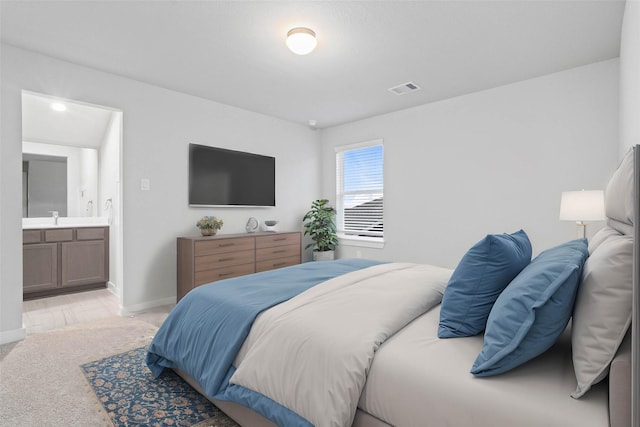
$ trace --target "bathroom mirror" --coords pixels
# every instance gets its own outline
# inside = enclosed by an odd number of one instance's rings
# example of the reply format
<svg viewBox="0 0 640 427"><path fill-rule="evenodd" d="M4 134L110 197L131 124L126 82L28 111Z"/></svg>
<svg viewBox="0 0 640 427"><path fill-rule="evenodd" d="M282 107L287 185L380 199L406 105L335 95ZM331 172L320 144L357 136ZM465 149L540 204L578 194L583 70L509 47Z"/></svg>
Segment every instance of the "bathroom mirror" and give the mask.
<svg viewBox="0 0 640 427"><path fill-rule="evenodd" d="M67 216L67 158L63 157L27 154L23 154L22 173L22 205L23 217L27 218L42 217L50 215L55 211L61 216Z"/></svg>
<svg viewBox="0 0 640 427"><path fill-rule="evenodd" d="M24 218L35 218L51 216L54 211L61 217L79 217L96 216L96 210L93 206L97 203L98 181L98 153L96 149L64 146L60 145L23 142L23 199L22 206Z"/></svg>

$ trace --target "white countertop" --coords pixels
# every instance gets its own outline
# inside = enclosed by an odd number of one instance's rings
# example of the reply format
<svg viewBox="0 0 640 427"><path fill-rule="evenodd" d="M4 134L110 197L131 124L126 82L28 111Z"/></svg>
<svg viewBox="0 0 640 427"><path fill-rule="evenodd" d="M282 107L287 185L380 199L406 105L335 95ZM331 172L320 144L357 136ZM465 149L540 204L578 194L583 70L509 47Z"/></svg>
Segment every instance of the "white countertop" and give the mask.
<svg viewBox="0 0 640 427"><path fill-rule="evenodd" d="M45 217L43 218L22 218L22 229L29 229L54 228L67 228L99 226L108 226L108 217L59 217L57 226L52 217Z"/></svg>

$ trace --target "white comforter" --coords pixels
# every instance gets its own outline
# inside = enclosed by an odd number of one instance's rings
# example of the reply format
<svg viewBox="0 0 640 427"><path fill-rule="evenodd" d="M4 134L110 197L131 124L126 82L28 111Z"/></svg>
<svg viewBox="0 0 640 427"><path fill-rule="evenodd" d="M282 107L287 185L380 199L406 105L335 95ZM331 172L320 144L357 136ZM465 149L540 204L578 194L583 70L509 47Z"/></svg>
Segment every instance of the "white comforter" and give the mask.
<svg viewBox="0 0 640 427"><path fill-rule="evenodd" d="M261 393L298 414L318 427L331 426L350 426L375 352L384 341L413 320L439 303L452 270L432 266L402 263L393 263L375 266L344 275L316 286L292 299L265 312L257 318L234 364L237 368L231 382Z"/></svg>

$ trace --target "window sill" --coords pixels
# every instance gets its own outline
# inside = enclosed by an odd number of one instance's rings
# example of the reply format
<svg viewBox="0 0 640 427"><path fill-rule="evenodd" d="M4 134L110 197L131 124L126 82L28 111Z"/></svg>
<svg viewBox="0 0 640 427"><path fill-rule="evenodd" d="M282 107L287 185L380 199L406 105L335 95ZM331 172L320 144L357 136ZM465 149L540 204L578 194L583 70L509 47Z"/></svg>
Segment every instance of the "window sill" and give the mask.
<svg viewBox="0 0 640 427"><path fill-rule="evenodd" d="M348 246L352 246L381 249L384 248L384 240L380 238L353 236L338 234L338 238L341 245Z"/></svg>

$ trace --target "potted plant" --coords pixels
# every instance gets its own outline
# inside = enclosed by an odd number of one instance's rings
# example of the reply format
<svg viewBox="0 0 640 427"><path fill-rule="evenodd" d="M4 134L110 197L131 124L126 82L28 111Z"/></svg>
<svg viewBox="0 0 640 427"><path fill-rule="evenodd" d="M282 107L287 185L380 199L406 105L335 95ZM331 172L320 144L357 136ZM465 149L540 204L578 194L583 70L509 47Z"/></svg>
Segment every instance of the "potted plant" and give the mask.
<svg viewBox="0 0 640 427"><path fill-rule="evenodd" d="M307 245L305 248L313 247L313 260L330 260L334 259L334 252L338 242L336 231L335 218L336 210L330 206L328 199L318 199L313 202L310 209L303 218L304 226L305 230L304 235L309 235L313 242Z"/></svg>
<svg viewBox="0 0 640 427"><path fill-rule="evenodd" d="M215 217L216 216L204 216L198 221L196 225L200 229L202 236L212 236L216 234L218 230L220 230L223 224L223 220Z"/></svg>

